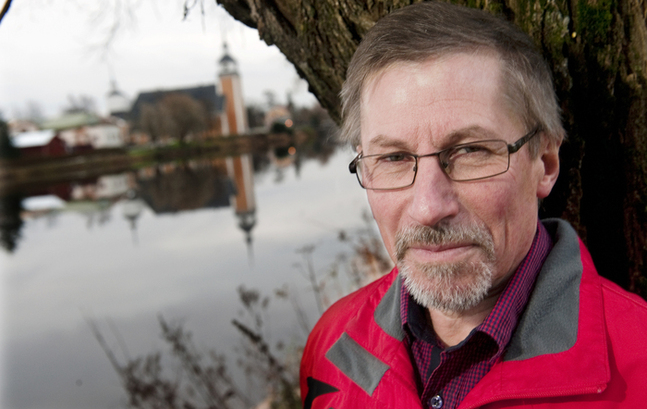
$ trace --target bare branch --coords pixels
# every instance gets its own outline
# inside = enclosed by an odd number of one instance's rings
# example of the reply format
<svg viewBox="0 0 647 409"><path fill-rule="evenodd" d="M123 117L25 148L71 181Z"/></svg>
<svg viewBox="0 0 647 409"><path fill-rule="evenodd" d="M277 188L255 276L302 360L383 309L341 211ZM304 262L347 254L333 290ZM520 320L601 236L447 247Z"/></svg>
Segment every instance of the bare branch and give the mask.
<svg viewBox="0 0 647 409"><path fill-rule="evenodd" d="M110 347L107 344L95 321L85 317L86 322L90 328L95 338L106 355L116 372L123 378L124 374L124 371L114 353Z"/></svg>
<svg viewBox="0 0 647 409"><path fill-rule="evenodd" d="M126 29L135 27L137 18L135 12L142 2L138 0L112 0L90 5L90 24L93 30L101 32L100 37L97 41L87 47L90 52L99 52L101 59L106 60L112 49L113 44L119 35Z"/></svg>
<svg viewBox="0 0 647 409"><path fill-rule="evenodd" d="M0 23L1 23L3 19L8 12L12 2L12 0L5 0L5 2L1 11L0 12Z"/></svg>

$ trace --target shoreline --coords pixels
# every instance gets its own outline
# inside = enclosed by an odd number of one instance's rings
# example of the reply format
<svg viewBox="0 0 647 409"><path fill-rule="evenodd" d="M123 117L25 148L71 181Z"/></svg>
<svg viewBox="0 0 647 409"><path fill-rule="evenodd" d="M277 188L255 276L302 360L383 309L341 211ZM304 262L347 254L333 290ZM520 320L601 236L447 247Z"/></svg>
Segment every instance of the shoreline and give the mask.
<svg viewBox="0 0 647 409"><path fill-rule="evenodd" d="M99 149L86 152L53 157L6 159L0 160L0 197L19 192L25 187L94 178L104 175L119 173L140 168L156 162L160 163L204 157L212 158L233 156L287 146L293 144L301 144L310 137L305 133L297 131L293 136L287 133L271 134L255 134L215 138L204 141L164 146L131 147Z"/></svg>

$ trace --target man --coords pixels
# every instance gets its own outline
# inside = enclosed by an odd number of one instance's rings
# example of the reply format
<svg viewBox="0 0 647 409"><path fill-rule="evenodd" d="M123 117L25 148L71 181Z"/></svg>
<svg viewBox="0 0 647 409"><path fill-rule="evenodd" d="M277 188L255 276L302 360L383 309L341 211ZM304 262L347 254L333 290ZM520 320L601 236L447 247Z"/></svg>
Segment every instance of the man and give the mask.
<svg viewBox="0 0 647 409"><path fill-rule="evenodd" d="M369 203L386 247L397 267L388 275L337 302L322 317L309 338L301 364L301 390L305 408L500 408L528 406L546 408L634 408L647 406L647 303L597 275L587 250L567 222L558 220L538 221L538 201L549 194L559 174L558 150L564 136L549 69L527 36L513 26L486 13L443 3L421 3L397 10L377 23L364 39L353 58L342 93L344 120L342 134L359 152L349 167L367 191Z"/></svg>

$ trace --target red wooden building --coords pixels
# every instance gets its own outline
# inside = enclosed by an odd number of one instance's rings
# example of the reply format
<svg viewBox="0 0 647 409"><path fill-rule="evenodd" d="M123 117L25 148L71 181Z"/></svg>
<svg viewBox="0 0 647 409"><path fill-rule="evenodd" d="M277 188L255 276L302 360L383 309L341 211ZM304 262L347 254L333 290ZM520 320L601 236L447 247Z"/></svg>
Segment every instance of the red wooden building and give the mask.
<svg viewBox="0 0 647 409"><path fill-rule="evenodd" d="M39 131L24 132L15 135L11 138L14 146L19 149L23 158L44 157L60 156L66 154L68 150L66 144L58 135L54 130L43 130Z"/></svg>

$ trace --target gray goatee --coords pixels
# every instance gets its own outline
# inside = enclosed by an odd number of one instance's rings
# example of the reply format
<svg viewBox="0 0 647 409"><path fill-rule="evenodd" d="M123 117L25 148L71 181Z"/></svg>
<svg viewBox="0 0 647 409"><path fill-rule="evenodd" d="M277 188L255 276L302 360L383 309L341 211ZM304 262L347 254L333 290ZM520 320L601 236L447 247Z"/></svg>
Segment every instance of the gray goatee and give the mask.
<svg viewBox="0 0 647 409"><path fill-rule="evenodd" d="M415 301L427 308L450 312L461 312L477 306L485 297L493 284L494 244L491 234L483 224L477 224L470 226L441 226L437 227L421 226L412 226L399 231L396 236L396 257L398 268L404 279L405 285ZM482 260L462 261L454 263L418 263L406 259L406 252L414 244L440 245L465 244L475 245L483 252Z"/></svg>

